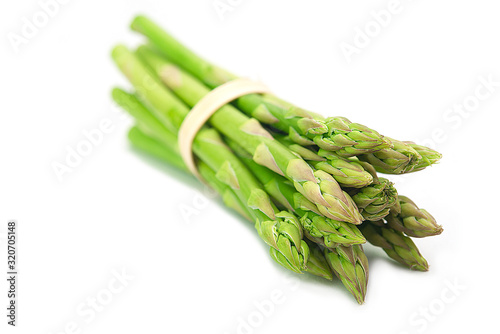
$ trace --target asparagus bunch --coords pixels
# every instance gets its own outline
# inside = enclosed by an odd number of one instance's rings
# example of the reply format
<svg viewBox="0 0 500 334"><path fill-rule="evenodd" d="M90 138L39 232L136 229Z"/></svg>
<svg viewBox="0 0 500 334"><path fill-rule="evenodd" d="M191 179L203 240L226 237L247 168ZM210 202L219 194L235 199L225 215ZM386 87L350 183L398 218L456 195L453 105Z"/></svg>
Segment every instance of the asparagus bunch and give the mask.
<svg viewBox="0 0 500 334"><path fill-rule="evenodd" d="M429 148L383 136L379 132L339 116L326 118L282 100L272 94L248 94L217 110L195 137L192 148L200 174L206 182L220 194L225 204L253 223L259 236L269 247L271 257L284 268L299 273L305 272L330 280L336 275L360 304L364 301L368 280L368 261L362 246L366 241L383 249L389 257L412 269L425 271L429 266L411 239L441 234L442 230L431 215L404 196L399 196L393 183L377 173L396 174L416 172L438 162L442 155ZM119 89L113 89L113 99L134 117L136 124L129 132L129 138L134 147L183 170L187 170L177 147L178 132L190 109L214 88L236 78L236 76L200 58L147 18L139 16L132 22L132 28L148 38L149 44L132 51L121 45L113 48L112 59L134 87L135 93L131 94Z"/></svg>

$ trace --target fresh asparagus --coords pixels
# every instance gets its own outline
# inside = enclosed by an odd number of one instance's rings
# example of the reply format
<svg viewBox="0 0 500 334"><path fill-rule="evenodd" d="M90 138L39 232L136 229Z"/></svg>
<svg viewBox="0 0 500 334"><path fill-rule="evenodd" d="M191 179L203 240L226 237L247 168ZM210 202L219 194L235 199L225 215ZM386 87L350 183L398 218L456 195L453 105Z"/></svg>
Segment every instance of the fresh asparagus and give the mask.
<svg viewBox="0 0 500 334"><path fill-rule="evenodd" d="M412 171L413 172L419 171L424 169L429 166L436 164L442 158L442 154L428 147L418 145L412 142L407 141L403 143L408 145L418 152L422 159L415 165Z"/></svg>
<svg viewBox="0 0 500 334"><path fill-rule="evenodd" d="M436 221L430 213L423 209L419 209L416 204L407 197L403 196L399 196L398 202L399 200L401 211L398 213L391 211L389 215L385 217L388 227L398 231L402 232L411 237L427 237L442 234L443 229Z"/></svg>
<svg viewBox="0 0 500 334"><path fill-rule="evenodd" d="M332 175L339 184L344 187L351 187L360 188L368 185L372 183L373 179L372 175L366 171L359 162L345 159L330 151L326 158L319 155L314 150L292 142L282 135L277 134L273 134L274 138L281 142L285 146L289 148L293 152L297 153L313 167L316 169L321 170Z"/></svg>
<svg viewBox="0 0 500 334"><path fill-rule="evenodd" d="M442 155L427 147L386 137L371 129L342 117L324 117L293 105L270 94L248 94L217 110L194 139L192 148L197 167L205 182L221 194L224 204L254 223L259 235L270 247L270 256L282 266L297 273L307 272L331 280L333 271L360 304L365 299L368 277L368 263L361 244L367 241L383 249L389 257L412 269L426 271L429 267L410 237L425 237L440 234L442 229L431 215L404 196L399 196L392 183L376 173L399 174L419 171L438 162ZM236 76L200 58L146 18L138 16L132 23L133 29L145 35L152 43L133 52L122 46L115 47L112 58L135 88L135 96L118 89L113 90L113 98L136 119L136 125L129 132L129 138L135 148L148 153L178 168L188 171L180 157L177 141L178 131L190 109L214 88L236 78Z"/></svg>
<svg viewBox="0 0 500 334"><path fill-rule="evenodd" d="M379 220L385 217L389 214L391 208L397 204L398 194L396 189L388 179L383 178L379 178L377 182L359 189L351 189L350 192L364 219L367 220L374 221Z"/></svg>
<svg viewBox="0 0 500 334"><path fill-rule="evenodd" d="M388 174L394 174L411 173L416 167L420 170L437 161L429 159L425 160L413 147L403 142L394 139L390 139L394 147L380 150L372 153L359 155L358 158L363 161L365 161L374 166L374 167L378 172Z"/></svg>
<svg viewBox="0 0 500 334"><path fill-rule="evenodd" d="M323 251L321 247L317 244L311 241L307 241L310 249L310 253L306 271L316 276L322 277L329 280L333 279L332 271L326 259Z"/></svg>
<svg viewBox="0 0 500 334"><path fill-rule="evenodd" d="M410 237L405 236L400 232L390 228L382 220L377 222L369 222L361 224L361 231L369 243L382 248L390 258L413 270L427 271L429 266L427 262L420 253L418 249Z"/></svg>
<svg viewBox="0 0 500 334"><path fill-rule="evenodd" d="M341 246L333 250L325 249L325 257L329 265L336 275L342 282L345 287L351 292L360 305L364 302L367 288L368 278L368 261L361 245L354 245L349 247Z"/></svg>

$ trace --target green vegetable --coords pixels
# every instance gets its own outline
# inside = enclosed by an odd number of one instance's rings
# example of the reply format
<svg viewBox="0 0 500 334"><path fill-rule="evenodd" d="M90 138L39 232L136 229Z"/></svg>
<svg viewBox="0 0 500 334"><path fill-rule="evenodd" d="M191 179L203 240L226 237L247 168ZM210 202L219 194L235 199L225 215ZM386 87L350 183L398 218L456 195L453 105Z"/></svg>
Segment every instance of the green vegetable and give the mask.
<svg viewBox="0 0 500 334"><path fill-rule="evenodd" d="M325 257L328 263L335 274L342 282L345 287L351 292L359 304L363 303L365 298L368 280L368 261L361 245L354 245L349 247L341 246L333 250L325 249Z"/></svg>
<svg viewBox="0 0 500 334"><path fill-rule="evenodd" d="M372 183L373 179L372 175L366 171L359 162L346 159L341 157L336 154L331 152L325 157L321 156L311 148L307 148L293 142L281 135L275 133L274 137L293 152L297 153L300 156L316 169L321 170L332 175L339 184L344 187L351 187L360 188L368 185Z"/></svg>
<svg viewBox="0 0 500 334"><path fill-rule="evenodd" d="M418 152L421 157L420 161L416 164L412 171L413 172L419 171L424 169L429 166L438 163L441 158L442 158L442 154L430 148L424 146L418 145L412 142L407 141L403 143L408 145Z"/></svg>
<svg viewBox="0 0 500 334"><path fill-rule="evenodd" d="M427 271L428 265L411 238L432 236L442 233L442 228L428 212L419 208L407 197L399 196L394 184L385 178L379 177L378 173L399 174L419 171L438 162L442 155L429 148L410 142L388 138L369 128L342 117L324 117L296 106L270 94L248 94L217 110L194 138L192 149L196 165L203 180L220 194L225 205L255 224L258 234L269 246L271 257L280 265L296 273L309 273L332 281L334 273L360 304L365 300L368 278L368 261L361 244L368 242L383 249L389 257L414 270ZM112 59L134 87L133 95L117 88L112 91L113 99L135 119L136 125L130 129L128 136L133 147L177 168L188 172L178 148L178 132L191 108L216 87L236 78L236 76L204 60L189 50L147 18L139 16L132 22L132 28L146 36L150 42L149 46L140 46L135 53L120 45L113 49Z"/></svg>
<svg viewBox="0 0 500 334"><path fill-rule="evenodd" d="M389 215L385 217L388 227L398 231L403 232L407 235L413 237L424 237L437 235L441 234L443 230L441 226L437 224L434 218L430 213L423 209L419 209L415 203L405 196L399 196L399 201L401 209L399 213L391 211Z"/></svg>
<svg viewBox="0 0 500 334"><path fill-rule="evenodd" d="M390 228L381 221L375 222L365 223L361 225L361 231L369 243L382 248L390 258L413 270L426 271L428 270L428 263L422 256L411 238L405 236L400 232Z"/></svg>
<svg viewBox="0 0 500 334"><path fill-rule="evenodd" d="M307 264L307 268L306 271L316 276L322 277L329 280L333 279L332 271L329 266L321 247L319 245L309 241L308 243L310 250L309 260Z"/></svg>
<svg viewBox="0 0 500 334"><path fill-rule="evenodd" d="M374 166L374 167L378 172L388 174L399 174L412 172L418 166L419 170L425 168L425 160L423 160L421 156L414 148L407 144L398 140L390 139L393 145L392 148L383 149L373 153L360 155L358 159L365 161Z"/></svg>
<svg viewBox="0 0 500 334"><path fill-rule="evenodd" d="M379 178L377 182L359 189L352 189L351 194L354 201L358 207L364 219L374 221L379 220L387 216L391 208L397 204L398 196L397 190L390 181L384 178Z"/></svg>

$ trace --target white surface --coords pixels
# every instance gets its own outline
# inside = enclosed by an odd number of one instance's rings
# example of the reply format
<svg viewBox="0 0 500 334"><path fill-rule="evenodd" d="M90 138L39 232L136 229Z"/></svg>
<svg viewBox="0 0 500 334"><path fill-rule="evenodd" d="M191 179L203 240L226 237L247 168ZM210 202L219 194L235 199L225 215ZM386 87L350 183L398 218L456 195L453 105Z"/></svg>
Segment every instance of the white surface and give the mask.
<svg viewBox="0 0 500 334"><path fill-rule="evenodd" d="M500 82L498 31L500 31L497 1L401 1L401 11L348 63L340 49L341 42L352 43L357 30L374 20L369 12L387 8L389 1L228 1L235 8L221 20L212 5L213 1L70 1L16 54L7 38L8 32L20 33L23 17L30 17L41 9L37 1L3 1L0 7L1 37L0 88L2 95L0 138L2 156L0 187L2 234L7 219L18 219L20 234L19 326L12 333L61 333L75 321L82 333L125 333L170 332L238 333L239 318L258 317L255 303L282 295L271 313L246 333L309 332L334 332L435 333L486 330L496 323L493 305L499 297L496 279L499 227L497 215L498 132L500 99L500 86L455 128L443 118L447 109L473 95L482 75ZM338 281L329 283L303 275L297 283L283 281L288 275L270 260L267 250L250 225L243 222L212 200L186 223L178 207L195 205L200 188L175 172L156 167L129 150L125 132L131 120L114 111L109 96L112 85L130 87L114 67L108 54L113 44L121 42L134 46L142 39L127 29L134 14L145 13L198 52L238 74L260 78L281 96L307 108L329 115L344 115L399 139L423 141L440 130L447 137L435 146L445 155L440 165L402 179L395 178L399 190L433 213L446 230L441 236L416 241L432 267L428 273L411 272L388 261L382 251L366 246L370 262L370 282L365 306L358 306ZM64 161L67 146L74 147L85 138L82 132L97 128L103 119L110 119L114 130L60 183L50 164ZM134 277L92 321L85 305L83 316L76 310L89 298L105 294L114 271L124 269ZM446 286L455 280L465 287L455 299ZM0 280L0 305L6 304L4 279ZM1 263L4 269L5 243L2 239ZM431 307L429 320L418 314ZM7 327L3 310L1 332Z"/></svg>

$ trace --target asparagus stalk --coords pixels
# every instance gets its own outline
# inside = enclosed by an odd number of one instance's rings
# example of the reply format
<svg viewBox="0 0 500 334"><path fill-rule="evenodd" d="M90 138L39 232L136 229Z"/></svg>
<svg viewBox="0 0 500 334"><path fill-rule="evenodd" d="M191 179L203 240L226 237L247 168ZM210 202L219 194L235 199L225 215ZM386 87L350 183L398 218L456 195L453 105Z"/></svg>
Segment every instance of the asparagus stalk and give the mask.
<svg viewBox="0 0 500 334"><path fill-rule="evenodd" d="M180 64L194 73L198 73L204 77L204 82L210 87L216 87L222 83L236 78L236 76L202 59L188 49L177 40L167 33L160 27L144 16L136 16L132 22L131 28L147 37L151 43L164 53L168 55L169 60L175 63Z"/></svg>
<svg viewBox="0 0 500 334"><path fill-rule="evenodd" d="M387 222L387 226L397 231L402 232L411 237L424 237L438 235L442 233L443 229L436 221L430 213L423 209L419 209L417 205L407 197L403 196L399 196L398 200L400 204L401 209L400 213L392 212L385 218Z"/></svg>
<svg viewBox="0 0 500 334"><path fill-rule="evenodd" d="M403 143L408 145L414 149L419 153L422 158L415 166L412 171L414 172L419 171L439 162L442 157L442 154L430 148L424 146L418 145L412 142L407 141Z"/></svg>
<svg viewBox="0 0 500 334"><path fill-rule="evenodd" d="M368 280L368 261L361 245L354 245L347 247L341 246L332 250L328 249L325 249L325 256L328 263L336 275L355 298L359 304L363 304L366 293Z"/></svg>
<svg viewBox="0 0 500 334"><path fill-rule="evenodd" d="M346 216L345 221L356 223L360 223L360 217L354 202L341 190L340 186L331 175L320 171L315 171L302 159L298 157L272 137L255 119L249 118L230 105L225 105L216 112L209 120L210 124L227 137L235 141L253 156L253 160L259 164L264 166L285 177L292 182L295 188L307 198L313 202L330 210L337 211ZM151 66L167 86L188 105L193 106L204 96L211 91L193 77L144 48L139 48L139 54ZM133 62L137 61L132 54L127 54L128 62L118 62L124 73L127 74L126 68ZM120 53L126 53L126 50L120 49ZM149 74L145 69L144 75ZM184 115L188 112L184 109Z"/></svg>
<svg viewBox="0 0 500 334"><path fill-rule="evenodd" d="M359 124L351 122L344 118L338 117L326 119L316 114L295 106L268 94L262 95L250 94L240 98L235 102L238 107L248 115L287 133L291 139L302 145L316 144L325 149L334 150L343 156L351 156L391 147L391 144L375 131ZM205 83L208 87L213 88L237 77L236 76L206 61L187 48L157 25L143 16L137 16L132 23L132 29L146 36L156 48L162 52L167 58Z"/></svg>
<svg viewBox="0 0 500 334"><path fill-rule="evenodd" d="M415 168L424 169L426 162L422 158L422 156L411 146L403 142L389 138L393 145L393 147L384 149L371 153L358 156L360 160L370 163L378 172L388 174L394 174L411 173Z"/></svg>
<svg viewBox="0 0 500 334"><path fill-rule="evenodd" d="M359 189L352 189L351 192L352 197L359 209L362 215L365 220L376 221L386 217L389 213L391 208L395 206L398 202L398 193L392 182L384 178L379 178L377 182ZM398 207L396 205L396 212Z"/></svg>
<svg viewBox="0 0 500 334"><path fill-rule="evenodd" d="M382 220L377 222L363 223L361 226L361 231L369 243L382 248L388 256L403 265L413 270L427 271L429 266L427 262L420 253L417 247L411 239L410 237L405 236L400 232L390 228Z"/></svg>
<svg viewBox="0 0 500 334"><path fill-rule="evenodd" d="M279 263L286 268L298 273L302 273L306 269L309 256L309 248L303 239L302 229L298 220L294 215L286 211L282 211L275 214L276 218L273 220L256 220L256 228L260 236L271 248L271 256Z"/></svg>
<svg viewBox="0 0 500 334"><path fill-rule="evenodd" d="M340 156L349 157L375 152L382 149L387 149L392 147L392 143L385 138L376 131L358 123L353 123L345 117L329 117L327 120L327 125L329 129L328 135L319 136L315 136L313 140L320 148L330 151L333 151Z"/></svg>
<svg viewBox="0 0 500 334"><path fill-rule="evenodd" d="M293 152L297 153L313 167L316 169L321 170L332 175L339 184L344 187L351 187L360 188L368 185L372 183L373 179L372 175L366 171L358 162L349 160L341 157L334 153L329 152L328 159L321 156L311 148L311 149L302 146L288 140L284 136L277 134L273 134L274 138L281 142L285 146L289 148Z"/></svg>

